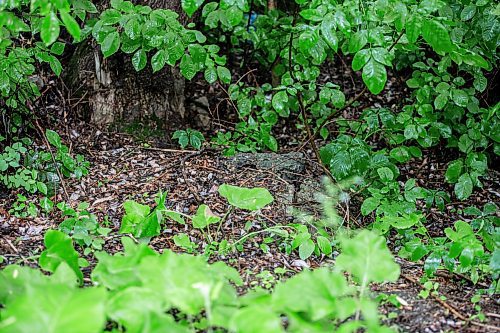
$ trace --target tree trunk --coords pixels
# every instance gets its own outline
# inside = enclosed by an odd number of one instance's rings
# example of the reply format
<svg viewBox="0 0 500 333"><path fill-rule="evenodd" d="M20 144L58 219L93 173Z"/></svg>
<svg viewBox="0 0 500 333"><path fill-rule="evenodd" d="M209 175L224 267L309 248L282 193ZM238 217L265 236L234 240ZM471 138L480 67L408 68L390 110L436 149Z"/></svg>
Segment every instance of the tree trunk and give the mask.
<svg viewBox="0 0 500 333"><path fill-rule="evenodd" d="M131 56L120 52L105 60L95 42L88 41L78 46L71 60L67 77L70 85L77 95L84 96L88 102L86 109L92 123L102 126L114 123L129 123L133 121L155 118L164 124L168 124L170 128L184 122L185 113L184 96L185 80L176 68L171 68L167 66L162 70L153 74L149 65L142 71L136 72L131 63ZM154 8L166 8L177 12L181 23L186 24L187 18L181 9L180 0L157 0L153 1L132 1L137 4L141 3ZM102 1L102 3L109 3L109 1Z"/></svg>

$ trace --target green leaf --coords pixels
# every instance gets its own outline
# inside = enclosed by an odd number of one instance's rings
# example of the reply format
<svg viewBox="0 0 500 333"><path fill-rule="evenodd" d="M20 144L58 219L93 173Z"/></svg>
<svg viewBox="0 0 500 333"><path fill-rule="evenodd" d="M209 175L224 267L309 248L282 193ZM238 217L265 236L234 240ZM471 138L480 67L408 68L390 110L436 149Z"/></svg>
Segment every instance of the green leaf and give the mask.
<svg viewBox="0 0 500 333"><path fill-rule="evenodd" d="M365 30L360 30L350 36L349 41L348 47L349 53L355 53L362 49L368 42L367 35L367 31Z"/></svg>
<svg viewBox="0 0 500 333"><path fill-rule="evenodd" d="M272 295L272 303L280 313L288 313L299 314L303 318L311 318L312 321L318 321L326 319L334 313L339 314L340 308L342 308L342 318L347 318L354 314L356 310L356 306L352 307L348 299L342 296L348 295L350 289L344 276L337 272L332 272L329 268L323 267L310 271L304 271L288 279L283 283L278 283ZM325 332L329 330L324 328L314 329L311 332ZM310 330L304 329L295 332L307 332ZM268 332L264 330L256 330L252 332ZM342 306L338 307L341 302ZM290 323L294 324L295 320Z"/></svg>
<svg viewBox="0 0 500 333"><path fill-rule="evenodd" d="M130 233L137 234L137 226L141 224L146 218L150 212L150 207L146 205L143 205L131 200L127 200L123 205L126 213L122 218L121 226L119 232L122 233Z"/></svg>
<svg viewBox="0 0 500 333"><path fill-rule="evenodd" d="M382 167L377 169L377 172L382 182L386 183L393 180L394 178L394 174L392 170L390 168L386 167Z"/></svg>
<svg viewBox="0 0 500 333"><path fill-rule="evenodd" d="M235 332L246 333L264 332L269 333L283 333L280 317L270 309L267 308L260 305L255 304L243 308L237 311L231 319L230 323L231 331Z"/></svg>
<svg viewBox="0 0 500 333"><path fill-rule="evenodd" d="M409 42L411 43L415 43L420 35L421 33L421 26L420 17L415 15L413 15L407 20L406 25L406 34Z"/></svg>
<svg viewBox="0 0 500 333"><path fill-rule="evenodd" d="M387 73L384 65L383 65L371 58L365 65L363 69L362 76L363 80L367 86L370 91L374 94L378 94L384 89L387 78Z"/></svg>
<svg viewBox="0 0 500 333"><path fill-rule="evenodd" d="M167 59L166 52L163 50L158 50L153 56L151 59L151 63L153 70L153 72L156 72L160 70L165 66Z"/></svg>
<svg viewBox="0 0 500 333"><path fill-rule="evenodd" d="M72 239L64 233L57 230L50 230L45 233L44 242L46 249L41 254L39 260L39 264L41 268L50 272L55 272L59 265L64 262L72 269L81 283L83 280L83 275L79 268L78 261L79 256L77 251L74 248Z"/></svg>
<svg viewBox="0 0 500 333"><path fill-rule="evenodd" d="M305 260L311 256L314 251L315 247L315 246L314 242L310 239L306 239L299 247L299 257L303 260Z"/></svg>
<svg viewBox="0 0 500 333"><path fill-rule="evenodd" d="M206 81L210 84L212 84L216 82L217 80L217 70L214 68L216 67L207 67L204 73L204 77Z"/></svg>
<svg viewBox="0 0 500 333"><path fill-rule="evenodd" d="M197 71L196 67L193 61L191 56L187 54L184 54L181 60L180 65L180 69L183 76L188 80L190 80L196 75Z"/></svg>
<svg viewBox="0 0 500 333"><path fill-rule="evenodd" d="M392 255L388 249L384 238L371 231L363 230L357 234L354 238L341 240L341 253L337 258L336 263L336 267L353 275L356 280L366 286L371 282L383 282L390 281L394 282L398 279L400 272L399 266L395 263Z"/></svg>
<svg viewBox="0 0 500 333"><path fill-rule="evenodd" d="M461 159L453 161L449 164L446 172L445 175L447 182L452 183L456 183L461 174L462 174L463 162Z"/></svg>
<svg viewBox="0 0 500 333"><path fill-rule="evenodd" d="M101 50L105 58L106 58L112 55L118 51L120 47L120 43L121 43L119 34L117 31L113 31L106 36L101 45Z"/></svg>
<svg viewBox="0 0 500 333"><path fill-rule="evenodd" d="M141 48L135 52L132 58L132 62L133 66L136 71L140 71L140 70L144 69L147 64L147 58L145 50Z"/></svg>
<svg viewBox="0 0 500 333"><path fill-rule="evenodd" d="M48 129L47 129L45 134L48 141L51 144L55 147L59 149L62 147L62 144L60 136L55 131Z"/></svg>
<svg viewBox="0 0 500 333"><path fill-rule="evenodd" d="M326 255L330 255L332 252L332 246L329 240L325 237L321 236L317 236L316 241L321 252Z"/></svg>
<svg viewBox="0 0 500 333"><path fill-rule="evenodd" d="M181 0L181 4L183 9L190 18L199 8L202 4L203 4L204 0Z"/></svg>
<svg viewBox="0 0 500 333"><path fill-rule="evenodd" d="M267 189L263 188L246 188L234 186L226 184L222 184L219 188L218 191L221 196L227 199L230 204L238 208L253 211L259 210L263 208L267 205L271 203L274 199Z"/></svg>
<svg viewBox="0 0 500 333"><path fill-rule="evenodd" d="M450 52L455 48L451 41L448 31L444 25L437 21L431 19L429 20L425 20L422 29L422 34L425 41L437 52Z"/></svg>
<svg viewBox="0 0 500 333"><path fill-rule="evenodd" d="M367 215L374 211L379 205L380 204L380 200L371 196L363 201L361 208L361 211L362 215L366 216Z"/></svg>
<svg viewBox="0 0 500 333"><path fill-rule="evenodd" d="M82 289L78 289L71 286L64 280L68 279L67 274L60 269L49 280L36 282L32 286L21 291L16 290L16 296L2 312L2 332L31 333L37 332L54 333L70 332L75 333L102 333L106 324L106 305L107 295L105 289L95 287Z"/></svg>
<svg viewBox="0 0 500 333"><path fill-rule="evenodd" d="M473 18L476 13L476 6L474 5L467 5L469 6L465 6L461 12L460 17L462 21L467 21Z"/></svg>
<svg viewBox="0 0 500 333"><path fill-rule="evenodd" d="M211 224L218 223L221 219L221 218L217 216L212 212L208 206L203 204L198 207L196 214L193 218L192 221L194 229L195 228L201 229L206 227Z"/></svg>
<svg viewBox="0 0 500 333"><path fill-rule="evenodd" d="M356 53L353 58L352 65L352 69L356 71L361 70L370 59L371 55L369 49L363 49Z"/></svg>
<svg viewBox="0 0 500 333"><path fill-rule="evenodd" d="M217 73L219 78L223 83L228 84L231 82L231 74L229 70L225 67L221 66L217 66Z"/></svg>
<svg viewBox="0 0 500 333"><path fill-rule="evenodd" d="M469 174L467 173L463 173L459 178L457 183L455 184L454 191L456 195L459 200L464 200L466 199L472 194L473 190L473 185L472 180Z"/></svg>
<svg viewBox="0 0 500 333"><path fill-rule="evenodd" d="M336 52L337 52L338 48L338 38L336 34L336 26L333 14L332 13L328 13L323 19L321 23L321 32L324 39L330 48Z"/></svg>
<svg viewBox="0 0 500 333"><path fill-rule="evenodd" d="M469 99L469 98L468 94L464 91L460 89L453 89L452 92L452 99L456 105L463 107L466 107L468 103Z"/></svg>
<svg viewBox="0 0 500 333"><path fill-rule="evenodd" d="M81 30L79 25L75 19L68 13L65 11L60 11L60 14L62 21L64 24L69 33L73 36L76 41L80 41L81 35Z"/></svg>
<svg viewBox="0 0 500 333"><path fill-rule="evenodd" d="M55 42L59 36L60 32L59 20L54 12L50 12L42 21L41 30L41 38L43 42L47 45L49 45Z"/></svg>
<svg viewBox="0 0 500 333"><path fill-rule="evenodd" d="M272 101L272 105L275 110L279 114L283 113L288 107L288 99L289 101L288 95L286 91L279 91L273 96Z"/></svg>

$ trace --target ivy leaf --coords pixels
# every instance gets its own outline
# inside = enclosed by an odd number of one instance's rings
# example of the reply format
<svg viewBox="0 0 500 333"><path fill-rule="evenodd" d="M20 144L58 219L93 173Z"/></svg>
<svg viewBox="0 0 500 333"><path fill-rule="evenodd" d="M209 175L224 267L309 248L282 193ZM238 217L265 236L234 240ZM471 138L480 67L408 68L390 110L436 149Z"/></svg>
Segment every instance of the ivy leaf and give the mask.
<svg viewBox="0 0 500 333"><path fill-rule="evenodd" d="M120 43L121 43L119 34L117 31L113 31L107 35L103 41L101 46L101 50L105 58L106 58L112 55L118 51L120 47Z"/></svg>
<svg viewBox="0 0 500 333"><path fill-rule="evenodd" d="M138 50L137 50L133 56L132 58L132 62L133 66L136 71L140 71L140 70L144 69L147 63L147 59L146 52L142 48Z"/></svg>
<svg viewBox="0 0 500 333"><path fill-rule="evenodd" d="M366 64L363 69L362 76L363 80L367 86L370 91L375 95L380 93L384 89L387 78L387 73L384 65L383 65L371 58Z"/></svg>
<svg viewBox="0 0 500 333"><path fill-rule="evenodd" d="M366 286L372 282L396 281L400 273L400 267L395 263L392 255L387 247L386 242L384 237L377 235L374 231L363 230L351 239L345 239L341 241L341 254L337 257L336 266L340 269L348 272L353 275L356 280Z"/></svg>
<svg viewBox="0 0 500 333"><path fill-rule="evenodd" d="M182 0L181 3L181 5L183 9L190 18L196 11L203 4L204 0Z"/></svg>
<svg viewBox="0 0 500 333"><path fill-rule="evenodd" d="M47 45L49 45L55 42L59 36L60 32L59 20L54 12L50 12L42 21L41 30L41 38L43 42Z"/></svg>
<svg viewBox="0 0 500 333"><path fill-rule="evenodd" d="M473 185L472 180L469 174L467 173L463 173L459 178L457 183L455 184L454 191L457 196L458 200L464 200L466 199L472 194L473 190Z"/></svg>
<svg viewBox="0 0 500 333"><path fill-rule="evenodd" d="M448 31L444 25L437 21L431 19L429 20L425 20L422 29L422 34L425 41L438 53L443 52L447 53L453 51L454 47L449 36Z"/></svg>

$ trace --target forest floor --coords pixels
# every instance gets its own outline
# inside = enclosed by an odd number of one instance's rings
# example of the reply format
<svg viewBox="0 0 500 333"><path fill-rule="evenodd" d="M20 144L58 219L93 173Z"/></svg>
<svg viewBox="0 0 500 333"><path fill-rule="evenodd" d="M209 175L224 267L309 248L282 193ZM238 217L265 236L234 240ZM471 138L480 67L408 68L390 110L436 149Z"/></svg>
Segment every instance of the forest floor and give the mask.
<svg viewBox="0 0 500 333"><path fill-rule="evenodd" d="M241 186L263 186L277 198L271 207L265 209L257 216L241 211L233 211L225 222L220 233L225 239L234 240L251 231L259 230L274 225L285 225L292 222L294 218L287 207L294 206L299 209L315 210L315 201L300 193L305 183L310 191L321 190L321 183L318 177L321 170L307 153L290 155L303 170L281 170L279 165L262 168L251 163L239 164L230 159L222 157L215 151L205 150L198 152L146 147L136 144L133 138L124 134L110 134L87 128L73 143L73 148L84 153L91 163L90 174L79 181L67 181L65 185L69 198L65 197L64 191L59 191L57 201L65 201L73 205L83 202L90 203L90 211L98 216L102 222L107 215L113 232L106 238L105 249L110 252L121 251L120 239L116 235L123 213L122 202L132 199L145 204L153 204L157 193L161 191L168 193L166 206L177 211L189 214L193 214L200 203L206 203L214 213L222 216L227 210L227 205L217 194L218 185L225 183ZM440 270L433 280L439 283L439 293L425 299L418 296L422 288L419 279L423 275L422 263L410 263L397 257L403 271L398 282L376 286L375 292L396 296L397 307L388 300L383 302L382 311L388 324L407 332L494 332L500 325L500 307L498 298L483 296L479 304L488 321L479 326L466 321L477 312L469 301L478 289L485 289L489 285L482 283L474 285L459 277ZM165 249L184 251L173 243L173 235L182 232L189 234L193 243L202 244L198 251L211 254L210 261L222 260L239 270L245 282L245 287L240 291L258 286L269 288L278 280L305 269L333 263L335 259L312 257L306 261L301 261L296 254L286 255L280 248L279 240L268 244L268 252L260 248L264 236L257 236L245 242L243 251L221 256L215 252L211 253L203 236L198 230L170 221L160 236L151 240L151 246L161 253ZM2 207L8 207L14 198L13 194L0 200L0 253L7 259L2 265L17 263L36 265L36 255L43 250L43 235L46 229L56 228L63 218L56 213L34 218L22 219L9 215ZM488 186L493 186L491 181L486 180L484 189L469 200L473 203L495 200L495 190L488 191ZM354 207L339 207L341 215L349 216L349 223L360 225L364 223L354 203ZM428 225L436 224L441 230L452 221L448 213L429 216ZM407 172L424 177L426 170L421 165L409 166ZM458 203L446 206L449 211L455 211L453 206L466 204ZM282 268L285 274L275 274L275 268ZM92 256L87 256L88 260L92 263Z"/></svg>
<svg viewBox="0 0 500 333"><path fill-rule="evenodd" d="M290 126L293 120L282 123L276 135L282 148L279 155L272 155L270 160L279 160L279 156L292 160L293 167L284 170L277 162L263 168L259 163L241 163L221 156L220 152L208 149L200 151L182 151L169 144L137 135L137 128L131 130L136 134L104 132L82 122L75 126L61 125L66 129L65 138L71 145L73 151L83 154L91 163L90 174L80 180L66 180L65 191L59 189L55 202L64 201L73 206L85 201L90 204L89 211L114 230L105 239L104 249L112 253L120 251L121 247L118 231L123 213L123 202L130 199L152 206L158 192L168 192L166 206L181 213L193 214L201 203L208 205L215 214L223 216L228 208L227 204L217 193L218 186L224 183L238 186L267 188L277 200L269 207L264 209L257 215L238 210L229 214L221 229L211 235L217 239L237 240L249 232L262 230L270 226L292 224L295 218L290 212L290 207L319 214L312 193L322 190L320 176L322 172L311 150L303 149L304 134ZM418 280L424 275L422 262L412 263L397 257L402 273L397 282L374 286L372 291L386 296L381 308L387 324L403 332L489 332L500 331L500 299L495 295L482 297L478 304L470 303L471 298L480 290L489 288L488 281L473 284L460 276L439 271L432 280L439 283L438 292L425 298L418 296L423 287ZM168 249L179 252L185 251L174 244L173 237L179 233L187 233L192 241L200 246L195 253L204 253L212 261L222 260L239 271L246 283L241 293L257 286L269 288L277 281L305 269L334 264L336 258L314 256L303 262L296 253L285 254L279 241L266 243L265 252L261 246L268 235L260 234L247 240L242 251L221 255L209 248L205 238L198 230L170 221L159 236L152 239L150 245L159 252ZM56 210L47 215L22 219L7 213L18 193L0 193L0 253L5 259L1 266L17 263L36 266L38 254L43 250L43 235L46 230L56 228L65 219ZM484 188L476 191L466 202L454 202L447 204L444 213L434 209L426 211L426 226L433 236L443 235L443 230L458 220L468 218L459 213L463 208L473 205L481 207L488 202L499 202L499 172L493 171L484 180ZM452 187L443 180L446 167L454 156L448 156L439 148L424 151L424 157L400 166L402 180L415 177L422 186L452 192ZM402 79L392 80L382 95L362 98L341 114L345 118L359 118L359 110L372 106L395 109L401 106L404 95L408 93L402 86ZM359 76L338 64L322 70L324 79L352 89L345 93L349 99L361 92L363 85ZM359 211L360 198L353 197L349 205L339 205L339 213L348 225L362 228L372 222L369 217L362 217ZM219 105L218 101L227 97L221 92L210 91L204 86L197 86L191 100L207 95L210 105ZM222 126L235 121L229 118L222 120L211 113L212 126ZM397 239L393 235L387 241L394 254L398 251ZM475 305L479 305L487 320L481 323L476 317ZM45 107L50 108L52 104L66 104L56 100L44 99ZM86 257L92 265L96 263L91 255ZM88 282L90 268L84 272Z"/></svg>

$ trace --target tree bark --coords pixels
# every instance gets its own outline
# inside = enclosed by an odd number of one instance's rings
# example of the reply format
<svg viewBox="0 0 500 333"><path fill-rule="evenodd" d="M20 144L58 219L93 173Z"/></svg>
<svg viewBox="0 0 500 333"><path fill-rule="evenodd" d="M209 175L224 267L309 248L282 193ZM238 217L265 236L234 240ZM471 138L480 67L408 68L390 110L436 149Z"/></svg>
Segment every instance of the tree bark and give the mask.
<svg viewBox="0 0 500 333"><path fill-rule="evenodd" d="M139 120L149 119L154 117L171 128L184 122L185 114L184 97L185 80L177 69L167 66L162 70L153 74L150 65L140 72L136 72L131 63L131 56L120 52L105 60L97 45L90 40L78 46L71 60L67 77L69 84L77 95L84 96L88 103L85 107L86 114L92 123L101 126L116 123L128 123ZM182 11L180 0L162 0L146 1L133 1L134 3L148 5L154 9L161 8L170 9L178 13L180 22L186 25L187 17ZM110 1L102 1L104 9Z"/></svg>

